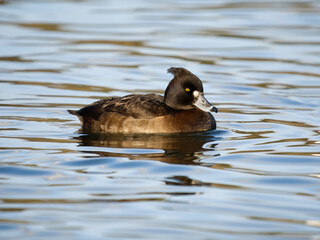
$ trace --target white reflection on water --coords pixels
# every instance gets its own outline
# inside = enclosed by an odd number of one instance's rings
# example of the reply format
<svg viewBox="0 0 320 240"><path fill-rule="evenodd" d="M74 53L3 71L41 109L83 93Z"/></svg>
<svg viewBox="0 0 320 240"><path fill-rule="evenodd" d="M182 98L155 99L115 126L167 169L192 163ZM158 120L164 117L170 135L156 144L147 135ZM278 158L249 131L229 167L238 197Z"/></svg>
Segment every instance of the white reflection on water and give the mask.
<svg viewBox="0 0 320 240"><path fill-rule="evenodd" d="M0 1L0 119L1 236L7 239L55 239L59 238L93 239L249 239L316 239L320 237L319 224L319 155L320 67L319 46L320 5L318 1L218 1L105 1ZM207 98L221 110L215 115L219 130L203 133L180 135L144 135L122 136L84 135L78 132L79 122L65 110L77 109L100 98L135 93L153 92L162 94L170 78L165 70L172 66L182 66L188 68L203 80Z"/></svg>

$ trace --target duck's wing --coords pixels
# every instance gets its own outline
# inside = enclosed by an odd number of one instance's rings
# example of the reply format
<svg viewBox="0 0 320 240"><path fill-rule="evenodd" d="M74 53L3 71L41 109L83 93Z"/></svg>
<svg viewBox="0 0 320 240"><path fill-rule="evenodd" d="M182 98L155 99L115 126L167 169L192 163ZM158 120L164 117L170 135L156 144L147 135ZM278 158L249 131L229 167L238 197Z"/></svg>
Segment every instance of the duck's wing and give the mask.
<svg viewBox="0 0 320 240"><path fill-rule="evenodd" d="M87 119L91 119L98 120L102 114L109 112L115 112L126 116L130 116L134 118L139 118L148 119L160 116L166 115L171 110L165 106L163 96L155 94L145 94L147 95L138 94L126 95L128 96L105 99L95 102L77 111L71 110L67 110L72 114L77 115L81 121Z"/></svg>
<svg viewBox="0 0 320 240"><path fill-rule="evenodd" d="M82 123L85 118L87 120L91 119L98 120L103 113L105 112L103 108L103 105L111 101L118 99L120 99L119 97L115 97L115 98L102 99L84 107L79 110L68 110L69 113L74 115L78 116Z"/></svg>
<svg viewBox="0 0 320 240"><path fill-rule="evenodd" d="M138 94L133 94L120 98L114 99L103 104L102 107L105 112L116 112L126 116L130 116L134 118L143 119L148 119L168 114L169 109L165 105L163 96L155 94L144 94L146 95Z"/></svg>

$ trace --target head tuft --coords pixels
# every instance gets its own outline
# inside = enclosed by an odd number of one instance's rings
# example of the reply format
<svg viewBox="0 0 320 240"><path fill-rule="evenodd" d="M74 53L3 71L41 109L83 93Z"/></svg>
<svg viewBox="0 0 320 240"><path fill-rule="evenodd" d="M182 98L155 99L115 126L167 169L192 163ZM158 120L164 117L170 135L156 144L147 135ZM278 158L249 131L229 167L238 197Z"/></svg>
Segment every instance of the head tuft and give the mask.
<svg viewBox="0 0 320 240"><path fill-rule="evenodd" d="M170 73L171 73L175 76L177 76L183 74L193 74L186 69L181 67L172 67L168 69L167 72Z"/></svg>

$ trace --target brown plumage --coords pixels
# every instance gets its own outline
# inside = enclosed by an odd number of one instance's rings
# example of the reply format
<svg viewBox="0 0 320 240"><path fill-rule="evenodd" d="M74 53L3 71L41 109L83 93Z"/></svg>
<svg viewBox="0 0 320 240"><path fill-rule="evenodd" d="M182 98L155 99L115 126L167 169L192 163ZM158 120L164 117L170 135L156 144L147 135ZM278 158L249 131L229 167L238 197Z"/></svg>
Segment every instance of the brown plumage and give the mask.
<svg viewBox="0 0 320 240"><path fill-rule="evenodd" d="M183 68L171 68L167 71L174 74L174 78L169 84L166 90L164 97L156 94L133 94L122 97L118 97L100 100L89 105L77 111L71 110L67 110L72 114L78 116L82 124L83 131L87 132L110 133L165 133L188 132L211 130L216 128L216 123L214 117L207 111L217 111L217 109L209 104L203 96L203 90L201 81L197 77L187 70Z"/></svg>

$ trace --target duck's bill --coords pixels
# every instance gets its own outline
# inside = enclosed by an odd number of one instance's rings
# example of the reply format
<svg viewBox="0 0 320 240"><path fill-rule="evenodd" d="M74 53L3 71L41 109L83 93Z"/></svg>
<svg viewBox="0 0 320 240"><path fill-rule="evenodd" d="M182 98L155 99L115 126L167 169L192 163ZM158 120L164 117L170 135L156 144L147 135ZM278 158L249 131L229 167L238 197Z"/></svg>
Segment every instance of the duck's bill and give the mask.
<svg viewBox="0 0 320 240"><path fill-rule="evenodd" d="M199 109L206 112L218 112L218 109L209 103L207 99L204 97L203 93L200 93L197 91L194 92L194 97L195 101L194 101L193 105Z"/></svg>

